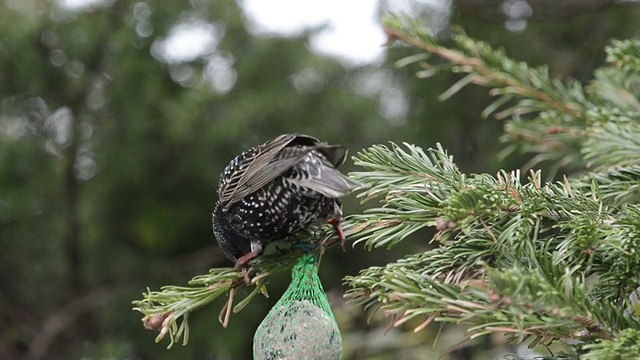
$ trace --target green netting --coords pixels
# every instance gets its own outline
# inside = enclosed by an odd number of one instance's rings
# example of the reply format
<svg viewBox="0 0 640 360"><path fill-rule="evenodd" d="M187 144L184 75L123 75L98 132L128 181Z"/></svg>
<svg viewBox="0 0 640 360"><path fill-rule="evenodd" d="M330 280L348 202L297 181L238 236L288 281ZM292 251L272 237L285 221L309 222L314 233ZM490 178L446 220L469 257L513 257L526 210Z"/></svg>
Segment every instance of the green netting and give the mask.
<svg viewBox="0 0 640 360"><path fill-rule="evenodd" d="M287 290L261 323L255 333L253 347L254 360L296 360L300 359L319 360L335 360L341 358L342 348L342 340L341 335L318 276L315 258L312 254L304 254L292 270L292 280Z"/></svg>

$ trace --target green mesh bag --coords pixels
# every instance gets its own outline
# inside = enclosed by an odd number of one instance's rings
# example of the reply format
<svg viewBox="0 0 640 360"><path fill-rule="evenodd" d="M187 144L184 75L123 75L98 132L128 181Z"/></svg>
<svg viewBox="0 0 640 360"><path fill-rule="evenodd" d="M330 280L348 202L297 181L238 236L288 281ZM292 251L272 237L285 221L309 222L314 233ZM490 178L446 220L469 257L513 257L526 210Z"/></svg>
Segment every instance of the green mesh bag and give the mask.
<svg viewBox="0 0 640 360"><path fill-rule="evenodd" d="M292 270L292 280L287 290L264 319L256 331L254 337L253 348L254 360L335 360L341 358L342 348L342 340L341 335L318 276L315 258L312 254L304 254Z"/></svg>

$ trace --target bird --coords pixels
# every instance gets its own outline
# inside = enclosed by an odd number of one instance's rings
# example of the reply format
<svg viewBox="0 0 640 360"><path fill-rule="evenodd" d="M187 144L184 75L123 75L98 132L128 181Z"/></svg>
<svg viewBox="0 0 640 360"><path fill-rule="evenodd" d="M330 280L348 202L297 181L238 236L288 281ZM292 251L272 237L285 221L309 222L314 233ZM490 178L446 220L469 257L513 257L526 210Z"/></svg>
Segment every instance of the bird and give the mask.
<svg viewBox="0 0 640 360"><path fill-rule="evenodd" d="M339 145L330 145L308 135L291 133L281 135L262 144L252 147L232 159L220 175L217 192L218 196L212 215L213 233L225 256L241 269L245 282L249 285L248 262L260 255L267 244L291 238L297 233L323 223L331 224L342 245L346 239L340 225L343 215L339 198L365 185L349 178L336 169L347 158L347 147Z"/></svg>

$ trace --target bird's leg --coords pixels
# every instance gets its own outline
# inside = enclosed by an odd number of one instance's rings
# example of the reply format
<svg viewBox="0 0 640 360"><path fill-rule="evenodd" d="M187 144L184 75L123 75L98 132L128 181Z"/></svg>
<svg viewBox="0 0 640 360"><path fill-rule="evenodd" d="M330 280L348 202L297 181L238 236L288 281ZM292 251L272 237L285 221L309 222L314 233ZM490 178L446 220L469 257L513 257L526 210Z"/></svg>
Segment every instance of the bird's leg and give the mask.
<svg viewBox="0 0 640 360"><path fill-rule="evenodd" d="M345 251L344 245L346 240L344 233L341 227L342 215L343 215L340 201L336 198L333 202L332 217L327 222L332 225L337 236L340 242L343 251Z"/></svg>
<svg viewBox="0 0 640 360"><path fill-rule="evenodd" d="M263 250L261 242L253 239L250 243L251 251L237 259L235 264L236 268L242 269L243 277L246 284L249 285L251 281L248 270L248 262L252 259L258 256Z"/></svg>
<svg viewBox="0 0 640 360"><path fill-rule="evenodd" d="M331 218L333 219L329 219L328 223L332 225L337 236L343 249L344 250L345 250L344 246L346 239L343 231L340 224L341 224L341 219L337 218Z"/></svg>

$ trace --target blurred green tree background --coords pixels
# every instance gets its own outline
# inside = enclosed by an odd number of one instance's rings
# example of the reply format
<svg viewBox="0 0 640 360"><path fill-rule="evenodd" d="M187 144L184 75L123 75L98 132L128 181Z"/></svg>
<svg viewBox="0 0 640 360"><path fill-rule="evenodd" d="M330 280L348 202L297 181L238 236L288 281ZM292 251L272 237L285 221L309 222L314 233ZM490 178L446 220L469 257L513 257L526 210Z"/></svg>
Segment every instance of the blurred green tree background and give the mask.
<svg viewBox="0 0 640 360"><path fill-rule="evenodd" d="M158 288L164 284L180 284L214 266L230 266L215 244L210 225L218 174L236 153L285 132L307 133L332 143L346 144L354 151L376 143L407 141L427 148L441 141L464 171L490 172L524 163L522 158L499 158L501 122L481 119L479 114L491 101L483 88L470 87L443 103L437 97L460 77L446 73L425 81L416 79L410 70L393 68L394 62L413 52L408 48L389 49L383 62L353 67L308 50L314 28L288 38L250 33L242 2L193 0L189 2L151 1L89 1L86 6L71 8L57 1L5 0L0 8L0 359L249 359L253 332L286 286L289 275L277 275L270 287L271 298L255 300L223 330L216 317L224 300L198 312L192 319L189 345L168 350L152 341L156 334L143 330L139 314L131 311L131 303L147 287ZM513 57L533 65L547 64L554 75L586 80L604 60L603 47L612 39L638 36L640 13L637 3L596 0L555 2L514 0L443 1L436 12L429 3L406 1L410 13L429 18L445 40L451 24L460 25L473 37L504 48ZM386 321L377 317L367 324L367 315L343 303L341 278L371 264L383 264L402 253L427 246L428 234L394 251L365 252L360 248L328 252L319 271L344 335L345 359L421 359L436 332L403 335L403 329L395 329L382 338ZM178 56L171 49L171 36L188 29L207 34L211 41L202 53ZM345 214L362 211L355 199L345 201ZM450 358L472 359L474 351L460 351ZM379 1L380 15L395 1ZM503 346L491 343L479 347Z"/></svg>

